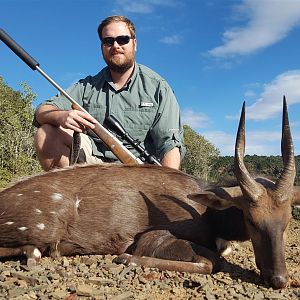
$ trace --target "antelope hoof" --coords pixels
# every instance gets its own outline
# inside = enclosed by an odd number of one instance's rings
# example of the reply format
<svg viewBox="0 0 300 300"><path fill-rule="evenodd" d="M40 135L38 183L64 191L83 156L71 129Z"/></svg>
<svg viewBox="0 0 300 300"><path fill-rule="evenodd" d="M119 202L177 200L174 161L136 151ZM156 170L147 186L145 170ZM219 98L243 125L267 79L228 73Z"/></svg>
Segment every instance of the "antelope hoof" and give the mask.
<svg viewBox="0 0 300 300"><path fill-rule="evenodd" d="M23 253L26 255L27 259L27 266L30 268L34 268L36 266L36 262L41 259L41 253L39 249L33 246L29 246L24 246L23 249Z"/></svg>
<svg viewBox="0 0 300 300"><path fill-rule="evenodd" d="M36 259L34 258L28 258L27 261L27 266L30 270L31 269L36 267Z"/></svg>

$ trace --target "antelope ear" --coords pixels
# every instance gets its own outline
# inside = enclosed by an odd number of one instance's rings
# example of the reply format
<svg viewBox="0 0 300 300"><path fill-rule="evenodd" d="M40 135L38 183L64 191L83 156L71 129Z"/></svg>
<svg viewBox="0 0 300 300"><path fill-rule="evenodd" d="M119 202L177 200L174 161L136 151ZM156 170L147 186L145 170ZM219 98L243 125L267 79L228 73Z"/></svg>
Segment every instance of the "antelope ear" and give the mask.
<svg viewBox="0 0 300 300"><path fill-rule="evenodd" d="M226 199L220 197L213 192L211 191L202 191L204 192L189 194L187 197L192 200L203 205L213 209L219 210L223 210L233 206L235 206L235 205L234 201L230 201Z"/></svg>

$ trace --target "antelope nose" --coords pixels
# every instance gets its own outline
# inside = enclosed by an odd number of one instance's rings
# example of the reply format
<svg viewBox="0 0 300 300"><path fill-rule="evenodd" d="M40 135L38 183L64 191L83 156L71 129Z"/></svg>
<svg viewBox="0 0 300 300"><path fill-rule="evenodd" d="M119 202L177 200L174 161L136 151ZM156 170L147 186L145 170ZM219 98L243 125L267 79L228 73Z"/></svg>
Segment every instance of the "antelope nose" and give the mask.
<svg viewBox="0 0 300 300"><path fill-rule="evenodd" d="M270 279L271 286L275 289L281 289L286 287L288 283L288 278L287 276L279 275L274 275L276 276L272 276Z"/></svg>

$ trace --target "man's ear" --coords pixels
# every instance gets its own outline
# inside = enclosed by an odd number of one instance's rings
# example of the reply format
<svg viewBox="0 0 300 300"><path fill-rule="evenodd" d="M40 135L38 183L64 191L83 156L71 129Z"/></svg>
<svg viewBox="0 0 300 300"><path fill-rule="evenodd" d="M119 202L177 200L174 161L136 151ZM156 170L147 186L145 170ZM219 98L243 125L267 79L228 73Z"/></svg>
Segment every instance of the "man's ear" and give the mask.
<svg viewBox="0 0 300 300"><path fill-rule="evenodd" d="M190 194L186 197L194 201L210 208L218 210L222 210L235 206L239 208L238 204L239 203L230 198L228 200L217 195L212 191L204 191L202 192Z"/></svg>
<svg viewBox="0 0 300 300"><path fill-rule="evenodd" d="M134 39L133 40L135 52L137 52L137 42L136 38Z"/></svg>

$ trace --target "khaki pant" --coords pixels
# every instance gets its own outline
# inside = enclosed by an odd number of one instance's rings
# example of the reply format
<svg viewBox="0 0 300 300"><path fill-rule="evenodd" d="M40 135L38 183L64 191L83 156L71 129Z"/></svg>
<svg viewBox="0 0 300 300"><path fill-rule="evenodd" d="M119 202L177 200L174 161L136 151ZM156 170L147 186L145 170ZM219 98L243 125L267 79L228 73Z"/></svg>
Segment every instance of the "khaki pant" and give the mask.
<svg viewBox="0 0 300 300"><path fill-rule="evenodd" d="M106 162L112 162L112 161L103 157L94 156L92 153L92 145L91 141L87 135L82 133L80 134L81 142L79 156L77 162L78 163L98 164L100 164Z"/></svg>

